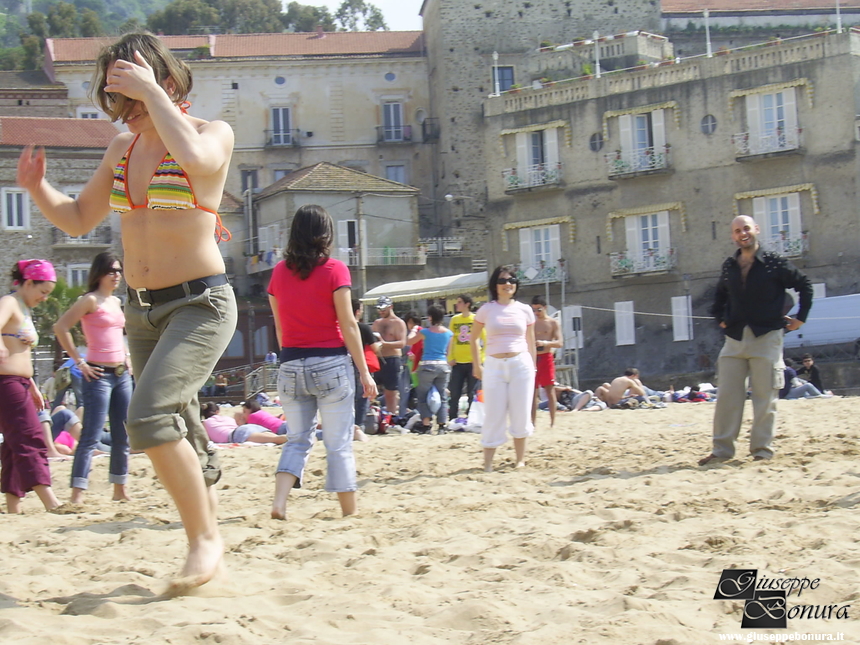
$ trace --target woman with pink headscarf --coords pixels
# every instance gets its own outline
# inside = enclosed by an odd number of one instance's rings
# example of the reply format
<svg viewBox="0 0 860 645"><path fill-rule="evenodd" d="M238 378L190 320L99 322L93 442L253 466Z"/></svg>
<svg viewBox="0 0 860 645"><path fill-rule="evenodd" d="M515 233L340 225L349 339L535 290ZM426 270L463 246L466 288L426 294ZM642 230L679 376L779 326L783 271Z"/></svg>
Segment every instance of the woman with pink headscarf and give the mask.
<svg viewBox="0 0 860 645"><path fill-rule="evenodd" d="M56 285L56 273L51 263L45 260L32 259L17 262L11 273L15 290L10 294L0 298L0 388L0 430L4 439L0 447L0 492L5 494L8 513L21 513L20 502L28 491L34 491L49 511L60 505L51 488L51 478L44 435L37 411L45 408L45 402L33 379L32 349L39 341L31 313L32 308L46 300Z"/></svg>

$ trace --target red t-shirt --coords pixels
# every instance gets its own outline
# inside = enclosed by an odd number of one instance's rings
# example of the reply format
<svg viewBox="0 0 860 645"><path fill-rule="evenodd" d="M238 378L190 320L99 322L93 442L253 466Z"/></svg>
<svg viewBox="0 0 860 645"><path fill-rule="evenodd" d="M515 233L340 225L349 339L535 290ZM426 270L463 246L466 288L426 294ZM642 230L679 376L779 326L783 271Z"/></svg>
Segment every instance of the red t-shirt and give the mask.
<svg viewBox="0 0 860 645"><path fill-rule="evenodd" d="M282 346L292 348L321 348L344 347L344 342L338 322L333 297L333 292L342 287L351 287L350 271L343 262L331 258L314 268L306 280L302 280L288 268L282 259L274 268L267 292L276 298L282 334Z"/></svg>

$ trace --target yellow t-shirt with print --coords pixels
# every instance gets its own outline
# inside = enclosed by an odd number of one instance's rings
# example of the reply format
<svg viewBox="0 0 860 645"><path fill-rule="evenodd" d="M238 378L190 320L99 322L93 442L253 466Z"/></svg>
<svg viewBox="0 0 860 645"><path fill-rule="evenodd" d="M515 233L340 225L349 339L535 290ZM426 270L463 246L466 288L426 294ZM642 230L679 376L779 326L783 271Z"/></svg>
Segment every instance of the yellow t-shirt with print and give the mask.
<svg viewBox="0 0 860 645"><path fill-rule="evenodd" d="M470 344L471 330L475 317L474 313L467 314L457 314L452 317L449 326L454 335L452 344L451 355L448 357L459 363L472 363L472 358ZM481 360L483 361L484 355L485 331L482 330L481 340L480 344L481 350Z"/></svg>

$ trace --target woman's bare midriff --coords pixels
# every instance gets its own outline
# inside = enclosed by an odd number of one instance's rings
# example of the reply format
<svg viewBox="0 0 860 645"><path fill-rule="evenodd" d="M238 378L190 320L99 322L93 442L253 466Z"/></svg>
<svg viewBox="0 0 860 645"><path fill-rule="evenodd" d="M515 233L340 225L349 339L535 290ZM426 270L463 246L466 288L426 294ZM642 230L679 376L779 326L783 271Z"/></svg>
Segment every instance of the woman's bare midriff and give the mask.
<svg viewBox="0 0 860 645"><path fill-rule="evenodd" d="M225 266L214 236L216 219L214 214L197 209L191 210L162 210L136 209L122 215L121 220L124 255L124 273L127 284L133 288L161 289L199 278L224 273ZM191 239L199 240L196 244L188 244Z"/></svg>
<svg viewBox="0 0 860 645"><path fill-rule="evenodd" d="M8 357L0 365L0 375L8 375L19 376L30 379L33 375L33 369L31 353L29 346L14 338L4 336L3 341L9 351ZM3 331L6 333L14 333L14 331L9 332Z"/></svg>
<svg viewBox="0 0 860 645"><path fill-rule="evenodd" d="M516 356L520 354L522 352L509 352L505 353L491 354L490 356L494 358L500 359L511 358Z"/></svg>

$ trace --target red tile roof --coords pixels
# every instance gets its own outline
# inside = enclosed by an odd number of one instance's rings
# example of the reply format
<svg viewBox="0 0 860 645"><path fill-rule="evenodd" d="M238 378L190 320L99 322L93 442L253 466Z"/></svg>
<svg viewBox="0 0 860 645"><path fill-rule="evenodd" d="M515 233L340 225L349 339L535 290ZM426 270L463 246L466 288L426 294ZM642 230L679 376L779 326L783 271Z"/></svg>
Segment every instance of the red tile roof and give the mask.
<svg viewBox="0 0 860 645"><path fill-rule="evenodd" d="M88 119L19 117L3 116L0 120L0 146L22 146L30 144L48 147L105 149L118 132L117 128L107 120Z"/></svg>
<svg viewBox="0 0 860 645"><path fill-rule="evenodd" d="M333 56L410 55L421 54L423 50L422 31L389 31L385 32L325 32L321 38L315 33L240 34L189 36L161 36L171 50L189 50L202 46L209 46L211 55L215 58L234 57L289 56ZM114 41L114 38L49 38L46 44L47 58L55 63L65 63L94 61L101 47Z"/></svg>
<svg viewBox="0 0 860 645"><path fill-rule="evenodd" d="M792 11L809 10L821 10L833 13L835 18L835 0L662 0L661 9L663 14L680 13L700 13L707 7L711 13L722 12L744 12L767 11L778 13L787 13ZM841 8L846 9L860 8L860 0L841 0Z"/></svg>

